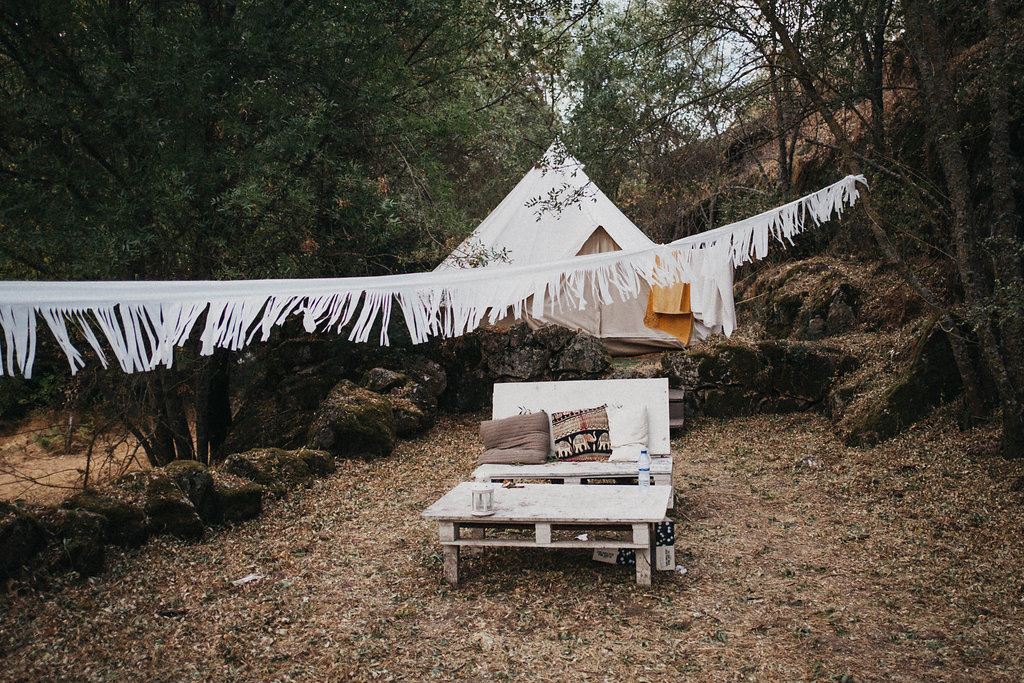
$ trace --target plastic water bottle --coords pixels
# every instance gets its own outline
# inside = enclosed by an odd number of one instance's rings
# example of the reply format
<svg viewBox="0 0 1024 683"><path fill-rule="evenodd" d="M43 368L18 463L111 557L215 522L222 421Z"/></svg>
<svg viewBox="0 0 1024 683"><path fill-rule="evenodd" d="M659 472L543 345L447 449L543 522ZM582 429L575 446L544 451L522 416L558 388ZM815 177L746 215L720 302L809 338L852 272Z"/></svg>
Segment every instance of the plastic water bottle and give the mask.
<svg viewBox="0 0 1024 683"><path fill-rule="evenodd" d="M638 461L638 484L642 487L650 487L650 473L651 461L647 449L642 449Z"/></svg>

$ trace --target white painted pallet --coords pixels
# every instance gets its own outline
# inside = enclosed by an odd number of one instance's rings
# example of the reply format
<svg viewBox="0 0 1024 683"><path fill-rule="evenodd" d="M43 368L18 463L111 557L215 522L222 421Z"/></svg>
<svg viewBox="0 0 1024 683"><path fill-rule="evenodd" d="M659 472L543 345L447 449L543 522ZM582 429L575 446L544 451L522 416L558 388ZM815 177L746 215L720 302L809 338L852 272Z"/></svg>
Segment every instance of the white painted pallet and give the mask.
<svg viewBox="0 0 1024 683"><path fill-rule="evenodd" d="M465 482L455 487L423 512L422 518L439 522L439 535L444 554L444 576L450 584L458 584L459 548L506 547L580 548L634 548L637 556L636 575L638 584L647 585L651 583L652 537L651 525L665 519L670 493L669 487L605 486L553 486L542 484L526 484L513 488L497 487L494 493L494 514L486 517L474 516L472 508L472 482ZM631 539L554 540L552 532L563 527L592 528L598 530L629 529ZM503 528L509 525L525 525L533 528L533 537L501 538L485 538L487 528Z"/></svg>
<svg viewBox="0 0 1024 683"><path fill-rule="evenodd" d="M670 454L669 401L668 379L664 378L647 379L591 380L515 383L498 383L494 384L492 417L496 419L543 410L549 413L606 405L619 406L646 405L648 420L648 449L652 457L651 480L655 487L667 485L670 489L669 509L674 506L673 461ZM533 479L560 480L566 484L581 484L590 479L635 479L637 475L636 463L600 462L551 462L540 465L510 465L488 464L477 467L472 476L475 481L500 481L508 479ZM549 447L551 455L554 447L552 438Z"/></svg>
<svg viewBox="0 0 1024 683"><path fill-rule="evenodd" d="M669 402L669 390L667 378L647 379L620 379L509 383L494 383L492 417L497 419L543 410L550 414L554 412L595 407L604 404L617 407L646 405L648 420L648 449L651 456L670 455ZM553 437L550 443L550 453L554 450Z"/></svg>

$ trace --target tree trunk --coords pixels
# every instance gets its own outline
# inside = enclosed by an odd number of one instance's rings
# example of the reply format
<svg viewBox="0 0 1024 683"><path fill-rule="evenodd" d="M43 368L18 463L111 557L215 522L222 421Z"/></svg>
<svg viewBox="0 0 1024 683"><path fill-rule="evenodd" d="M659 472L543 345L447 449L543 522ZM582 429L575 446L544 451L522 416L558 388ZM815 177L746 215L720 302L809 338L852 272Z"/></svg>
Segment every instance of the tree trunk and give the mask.
<svg viewBox="0 0 1024 683"><path fill-rule="evenodd" d="M1021 362L1014 358L1008 363L1004 360L1015 343L1001 344L989 308L992 301L992 284L984 262L979 223L979 209L969 192L974 185L966 156L960 142L960 127L957 120L953 86L949 78L950 66L945 57L933 7L923 0L911 0L905 3L907 32L910 46L918 68L920 83L927 105L925 110L932 139L942 167L953 210L953 238L957 256L955 260L964 289L966 302L974 316L974 323L981 346L982 358L994 379L1003 416L1003 453L1008 457L1021 457L1024 453L1024 413L1019 385L1015 387L1009 368Z"/></svg>
<svg viewBox="0 0 1024 683"><path fill-rule="evenodd" d="M966 342L966 335L956 334L957 325L949 310L925 283L921 281L897 251L889 239L885 220L874 207L870 193L864 192L859 202L868 216L871 230L886 260L896 267L908 284L925 302L932 310L939 314L943 327L950 332L949 338L964 388L968 413L972 419L979 418L985 414L977 372L971 359L971 354ZM817 88L815 77L792 40L786 27L779 19L770 0L757 0L757 4L782 46L784 55L789 62L797 81L834 137L851 174L861 174L859 157L849 137L837 119L834 112Z"/></svg>
<svg viewBox="0 0 1024 683"><path fill-rule="evenodd" d="M784 99L785 92L780 82L781 77L777 65L778 53L766 55L769 71L769 84L775 105L774 110L776 128L777 158L778 167L777 176L777 185L781 195L785 196L789 190L792 179L792 168L789 162L790 158L788 147L788 131L786 109Z"/></svg>
<svg viewBox="0 0 1024 683"><path fill-rule="evenodd" d="M892 1L874 2L867 0L861 18L861 25L857 27L866 84L866 94L871 106L870 130L875 148L883 154L887 154L888 145L885 132L884 107L884 77L885 33L891 17Z"/></svg>
<svg viewBox="0 0 1024 683"><path fill-rule="evenodd" d="M1024 289L1024 275L1022 271L1020 221L1016 203L1017 182L1019 166L1013 153L1010 126L1010 81L1006 45L1011 38L1006 30L1007 22L1003 0L989 0L990 83L989 88L990 122L990 143L993 215L991 247L996 286L996 300L1003 312L997 321L999 337L1004 349L1003 356L1011 386L1016 388L1015 401L1003 405L1004 455L1008 457L1024 457L1024 331L1024 315L1012 302Z"/></svg>
<svg viewBox="0 0 1024 683"><path fill-rule="evenodd" d="M207 358L197 379L196 394L196 433L197 459L208 464L212 462L220 445L226 440L231 420L231 414L229 396L229 352L224 349L216 349L211 357Z"/></svg>
<svg viewBox="0 0 1024 683"><path fill-rule="evenodd" d="M163 399L162 383L159 376L160 370L155 370L146 374L145 381L147 389L150 417L150 428L148 438L144 447L148 460L153 467L160 467L174 460L176 456L173 436L166 413L166 403Z"/></svg>
<svg viewBox="0 0 1024 683"><path fill-rule="evenodd" d="M185 410L185 406L181 393L182 385L178 371L158 368L157 372L160 378L167 422L173 440L176 459L195 459L196 455L191 430Z"/></svg>

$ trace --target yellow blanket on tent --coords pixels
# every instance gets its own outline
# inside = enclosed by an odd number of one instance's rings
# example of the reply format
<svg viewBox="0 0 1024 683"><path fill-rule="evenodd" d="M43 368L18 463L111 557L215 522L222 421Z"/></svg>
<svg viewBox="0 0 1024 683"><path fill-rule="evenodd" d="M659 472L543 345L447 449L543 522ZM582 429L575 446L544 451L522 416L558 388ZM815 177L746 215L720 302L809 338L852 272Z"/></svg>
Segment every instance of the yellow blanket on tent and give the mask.
<svg viewBox="0 0 1024 683"><path fill-rule="evenodd" d="M689 344L692 328L692 315L690 305L690 284L681 282L669 287L652 286L643 323L649 328L659 330L680 339L684 344Z"/></svg>

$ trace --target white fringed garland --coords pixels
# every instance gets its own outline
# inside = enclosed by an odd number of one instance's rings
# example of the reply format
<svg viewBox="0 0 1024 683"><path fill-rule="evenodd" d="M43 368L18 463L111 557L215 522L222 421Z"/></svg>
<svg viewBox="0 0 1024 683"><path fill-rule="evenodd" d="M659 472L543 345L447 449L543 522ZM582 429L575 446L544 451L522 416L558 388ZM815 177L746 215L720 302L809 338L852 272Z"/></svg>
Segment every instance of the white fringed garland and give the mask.
<svg viewBox="0 0 1024 683"><path fill-rule="evenodd" d="M602 253L549 263L373 277L293 280L137 282L5 282L0 285L0 326L3 330L3 355L0 359L0 375L20 372L30 378L36 351L37 316L41 316L66 356L73 374L86 363L72 340L72 328L77 328L106 368L109 362L94 328L98 327L118 364L125 372L148 371L161 364L171 367L174 347L183 345L205 313L205 323L200 337L202 354L210 355L215 348L242 349L258 335L263 341L290 316L301 314L305 330L342 330L350 325L349 340L366 343L375 328L379 328L379 344L389 344L387 332L394 303L401 310L413 343L421 343L432 337L454 337L474 329L486 318L493 323L510 312L518 318L532 295L535 316L541 314L546 292L556 305L586 306L638 297L642 282L665 285L711 275L723 264L710 262L710 254L723 254L736 266L766 256L771 236L784 244L806 228L808 218L818 226L857 202L865 177L852 176L788 204L744 220L667 244L641 250ZM711 249L726 239L729 249Z"/></svg>

